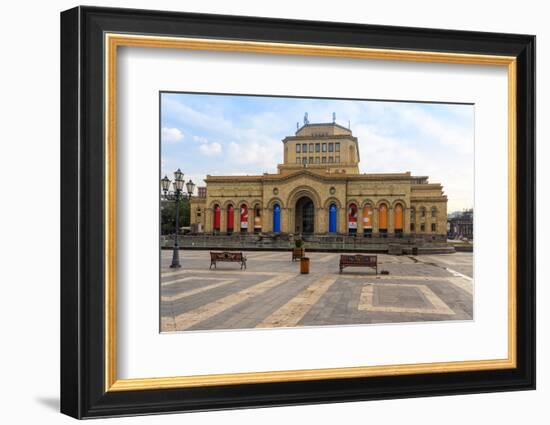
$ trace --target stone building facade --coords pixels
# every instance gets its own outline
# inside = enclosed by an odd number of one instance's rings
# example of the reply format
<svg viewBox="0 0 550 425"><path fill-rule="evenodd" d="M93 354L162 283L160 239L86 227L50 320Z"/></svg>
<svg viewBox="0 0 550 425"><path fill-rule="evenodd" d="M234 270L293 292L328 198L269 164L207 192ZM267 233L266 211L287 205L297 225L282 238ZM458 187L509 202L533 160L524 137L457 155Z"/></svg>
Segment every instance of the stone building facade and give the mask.
<svg viewBox="0 0 550 425"><path fill-rule="evenodd" d="M224 234L283 233L323 235L344 235L348 234L376 238L380 237L427 236L444 240L447 229L447 200L441 184L428 182L428 176L413 176L410 172L394 173L359 173L360 155L358 141L351 130L335 123L310 124L306 122L294 135L283 139L284 161L278 165L278 173L249 176L207 176L205 180L206 189L201 189L200 195L191 199L191 224L208 234Z"/></svg>

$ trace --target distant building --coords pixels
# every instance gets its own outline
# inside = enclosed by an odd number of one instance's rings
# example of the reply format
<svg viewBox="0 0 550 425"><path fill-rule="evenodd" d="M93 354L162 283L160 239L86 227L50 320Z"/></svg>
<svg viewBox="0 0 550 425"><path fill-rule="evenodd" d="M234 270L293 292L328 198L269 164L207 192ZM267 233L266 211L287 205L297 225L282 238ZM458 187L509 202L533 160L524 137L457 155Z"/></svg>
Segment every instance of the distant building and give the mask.
<svg viewBox="0 0 550 425"><path fill-rule="evenodd" d="M468 209L466 210L449 214L448 223L448 239L460 239L465 238L473 241L473 209Z"/></svg>
<svg viewBox="0 0 550 425"><path fill-rule="evenodd" d="M360 174L358 165L360 160L358 140L349 129L334 122L311 124L307 121L294 135L283 138L283 163L278 165L278 172L273 174L238 176L206 176L206 187L199 187L198 196L191 199L191 223L211 234L256 233L287 233L325 235L338 234L354 234L373 237L427 236L431 238L445 239L447 230L447 198L440 183L428 183L428 176L413 176L410 172Z"/></svg>

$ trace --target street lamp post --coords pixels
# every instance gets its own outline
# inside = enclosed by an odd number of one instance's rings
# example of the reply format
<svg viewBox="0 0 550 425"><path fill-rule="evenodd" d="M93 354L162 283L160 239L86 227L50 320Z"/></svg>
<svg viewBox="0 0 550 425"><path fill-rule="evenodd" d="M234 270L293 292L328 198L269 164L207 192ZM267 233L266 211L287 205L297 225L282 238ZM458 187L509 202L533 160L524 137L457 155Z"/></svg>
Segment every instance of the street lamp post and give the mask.
<svg viewBox="0 0 550 425"><path fill-rule="evenodd" d="M179 244L178 240L179 224L179 212L180 200L184 198L190 200L194 190L195 184L190 180L185 184L187 193L183 193L184 179L184 175L179 168L174 173L173 191L170 191L171 182L166 175L161 181L161 187L164 194L164 199L175 202L176 209L175 226L175 234L174 241L172 262L170 266L172 268L177 268L181 267L179 259Z"/></svg>

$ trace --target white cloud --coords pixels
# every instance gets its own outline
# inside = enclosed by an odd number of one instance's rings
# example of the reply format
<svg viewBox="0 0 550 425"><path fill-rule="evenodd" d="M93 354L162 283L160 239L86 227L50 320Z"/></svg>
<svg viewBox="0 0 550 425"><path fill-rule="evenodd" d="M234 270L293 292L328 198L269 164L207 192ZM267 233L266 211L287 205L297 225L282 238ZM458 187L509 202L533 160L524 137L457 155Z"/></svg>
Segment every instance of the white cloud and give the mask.
<svg viewBox="0 0 550 425"><path fill-rule="evenodd" d="M193 135L193 140L200 143L207 143L208 141L209 140L205 137Z"/></svg>
<svg viewBox="0 0 550 425"><path fill-rule="evenodd" d="M204 143L199 146L199 150L204 154L210 156L218 155L222 153L222 148L221 144L216 142L211 142L213 143Z"/></svg>
<svg viewBox="0 0 550 425"><path fill-rule="evenodd" d="M468 129L447 120L436 119L435 117L427 112L416 107L403 108L400 115L408 124L414 127L425 136L435 141L448 146L457 152L462 153L473 153L473 143L474 139L473 132L473 126Z"/></svg>
<svg viewBox="0 0 550 425"><path fill-rule="evenodd" d="M161 131L161 135L162 141L169 142L177 142L183 139L184 135L181 130L177 128L173 128L163 127Z"/></svg>

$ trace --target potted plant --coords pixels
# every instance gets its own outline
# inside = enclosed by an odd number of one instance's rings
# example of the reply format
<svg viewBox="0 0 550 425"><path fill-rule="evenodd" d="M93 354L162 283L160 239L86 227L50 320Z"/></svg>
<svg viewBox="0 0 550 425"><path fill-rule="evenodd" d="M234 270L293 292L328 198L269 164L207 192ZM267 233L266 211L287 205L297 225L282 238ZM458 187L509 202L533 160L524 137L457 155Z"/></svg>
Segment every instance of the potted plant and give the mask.
<svg viewBox="0 0 550 425"><path fill-rule="evenodd" d="M304 241L300 238L296 239L295 240L295 247L293 250L292 260L300 259L304 257L305 255L305 250L304 245L303 247Z"/></svg>

